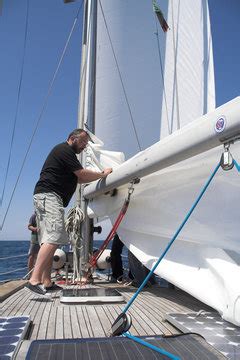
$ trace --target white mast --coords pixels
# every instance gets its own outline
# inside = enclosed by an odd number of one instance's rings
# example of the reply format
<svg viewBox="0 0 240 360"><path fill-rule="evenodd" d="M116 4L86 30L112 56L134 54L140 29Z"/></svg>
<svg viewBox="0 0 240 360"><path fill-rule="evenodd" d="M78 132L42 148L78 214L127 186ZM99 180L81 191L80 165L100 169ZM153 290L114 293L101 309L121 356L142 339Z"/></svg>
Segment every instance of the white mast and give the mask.
<svg viewBox="0 0 240 360"><path fill-rule="evenodd" d="M79 110L78 113L78 128L89 128L91 132L94 132L95 126L95 94L96 50L96 33L97 11L97 0L85 0L82 45L81 73L80 78ZM85 220L81 225L81 237L83 240L83 252L80 254L81 258L80 262L83 266L88 260L89 255L92 251L93 243L93 222L87 215L87 202L83 197L83 186L77 188L77 202L85 213ZM80 155L80 161L85 168L86 163L85 152Z"/></svg>

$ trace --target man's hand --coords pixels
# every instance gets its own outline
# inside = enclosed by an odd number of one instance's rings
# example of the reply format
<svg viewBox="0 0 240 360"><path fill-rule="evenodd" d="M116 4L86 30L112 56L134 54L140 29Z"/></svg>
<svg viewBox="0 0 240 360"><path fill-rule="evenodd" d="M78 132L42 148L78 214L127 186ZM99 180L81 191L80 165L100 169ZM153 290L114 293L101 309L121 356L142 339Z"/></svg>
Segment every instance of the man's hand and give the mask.
<svg viewBox="0 0 240 360"><path fill-rule="evenodd" d="M78 178L78 182L81 183L87 183L100 179L104 178L112 172L112 168L107 168L100 172L93 171L89 169L81 169L74 172L74 173Z"/></svg>
<svg viewBox="0 0 240 360"><path fill-rule="evenodd" d="M104 169L102 173L104 176L102 177L105 177L111 173L112 173L113 169L111 168L108 168Z"/></svg>

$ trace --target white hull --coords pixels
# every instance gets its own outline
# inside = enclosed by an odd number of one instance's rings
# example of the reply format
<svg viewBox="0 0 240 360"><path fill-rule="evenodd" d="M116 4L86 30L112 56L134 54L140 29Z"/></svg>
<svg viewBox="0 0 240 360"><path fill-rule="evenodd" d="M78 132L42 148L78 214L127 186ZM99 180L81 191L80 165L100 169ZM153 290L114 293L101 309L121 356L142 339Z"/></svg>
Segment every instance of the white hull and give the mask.
<svg viewBox="0 0 240 360"><path fill-rule="evenodd" d="M214 308L227 320L240 326L240 244L238 232L239 214L237 208L240 198L240 188L239 175L236 169L226 172L220 168L203 198L171 248L156 270L157 274ZM135 188L129 209L119 229L118 233L126 245L144 265L151 269L184 219L220 159L222 146L143 178ZM113 224L127 194L127 187L122 187L115 198L102 195L89 204L96 216L109 215ZM240 145L234 145L231 150L236 159L240 149Z"/></svg>

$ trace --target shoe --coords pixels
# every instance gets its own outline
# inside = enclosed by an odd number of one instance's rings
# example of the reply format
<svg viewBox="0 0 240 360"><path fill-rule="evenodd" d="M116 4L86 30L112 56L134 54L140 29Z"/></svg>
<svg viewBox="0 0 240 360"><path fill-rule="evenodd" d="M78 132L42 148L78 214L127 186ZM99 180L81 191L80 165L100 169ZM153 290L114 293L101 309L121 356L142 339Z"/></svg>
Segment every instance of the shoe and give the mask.
<svg viewBox="0 0 240 360"><path fill-rule="evenodd" d="M111 283L117 283L118 282L117 279L112 276L111 277L109 281Z"/></svg>
<svg viewBox="0 0 240 360"><path fill-rule="evenodd" d="M123 284L124 280L124 276L122 275L118 277L117 280L118 285L119 284Z"/></svg>
<svg viewBox="0 0 240 360"><path fill-rule="evenodd" d="M125 286L125 287L133 285L134 287L133 282L133 280L131 279L127 279L123 282L123 286Z"/></svg>
<svg viewBox="0 0 240 360"><path fill-rule="evenodd" d="M117 283L122 285L125 286L130 286L132 284L133 280L131 279L127 276L128 277L121 275L123 276L118 277L117 279Z"/></svg>
<svg viewBox="0 0 240 360"><path fill-rule="evenodd" d="M25 287L26 289L30 291L36 295L45 295L47 291L42 284L40 284L32 285L29 281L28 283Z"/></svg>
<svg viewBox="0 0 240 360"><path fill-rule="evenodd" d="M60 290L64 289L56 284L54 283L56 282L52 282L52 285L47 287L44 286L44 287L46 291L53 290Z"/></svg>

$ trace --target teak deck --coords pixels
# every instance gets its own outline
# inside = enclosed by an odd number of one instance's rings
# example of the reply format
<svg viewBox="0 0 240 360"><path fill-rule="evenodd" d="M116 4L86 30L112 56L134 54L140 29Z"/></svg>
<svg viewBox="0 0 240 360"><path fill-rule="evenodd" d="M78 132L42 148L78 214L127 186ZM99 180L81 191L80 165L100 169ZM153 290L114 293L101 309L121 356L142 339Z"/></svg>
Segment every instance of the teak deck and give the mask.
<svg viewBox="0 0 240 360"><path fill-rule="evenodd" d="M124 304L94 304L90 305L74 304L64 304L60 303L60 291L52 292L50 299L35 296L24 289L20 289L2 301L0 309L0 316L8 316L31 315L32 325L27 339L23 341L19 350L17 357L18 360L25 359L26 353L31 341L37 339L61 339L103 337L108 336L111 326L124 307ZM209 310L210 308L182 291L177 289L160 288L157 284L150 288L146 288L136 299L128 311L131 315L133 324L130 330L133 335L145 336L146 335L159 335L163 334L168 335L180 333L179 331L164 319L165 314L169 312L195 312L201 310ZM137 290L132 287L126 287L116 284L110 284L102 280L96 280L93 286L102 287L110 286L115 288L124 295L126 303Z"/></svg>

